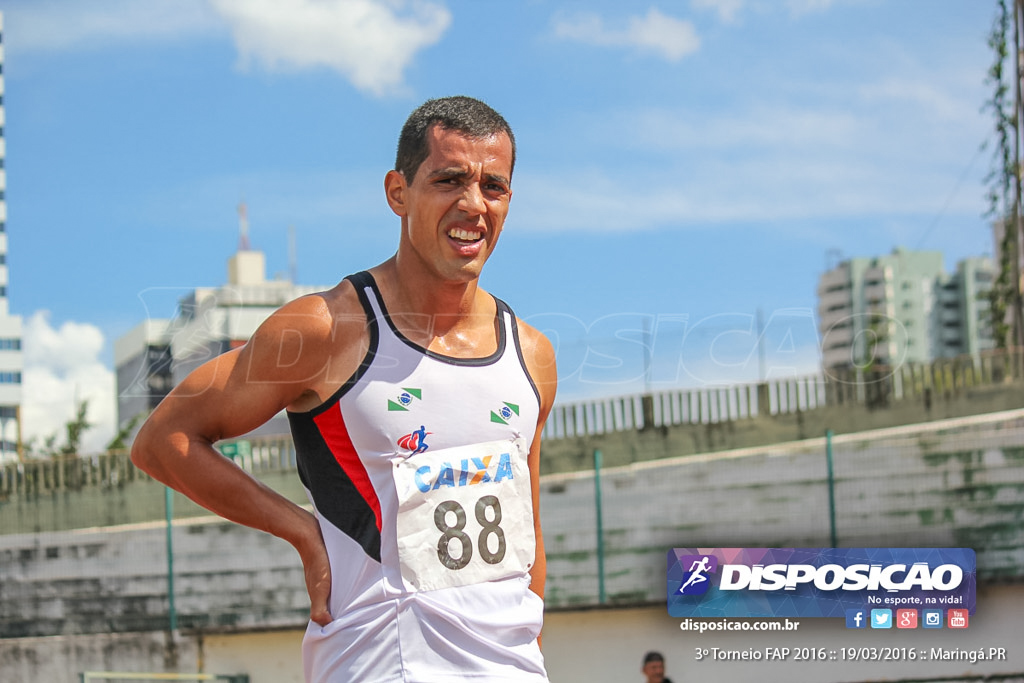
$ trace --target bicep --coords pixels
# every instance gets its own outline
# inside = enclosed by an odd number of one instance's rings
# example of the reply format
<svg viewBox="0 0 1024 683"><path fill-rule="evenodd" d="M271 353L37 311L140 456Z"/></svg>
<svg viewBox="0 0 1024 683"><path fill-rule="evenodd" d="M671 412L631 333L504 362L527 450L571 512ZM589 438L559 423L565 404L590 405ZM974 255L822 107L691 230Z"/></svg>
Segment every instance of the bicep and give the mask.
<svg viewBox="0 0 1024 683"><path fill-rule="evenodd" d="M263 424L304 395L325 367L321 339L329 325L313 312L292 312L297 306L276 313L265 321L245 345L209 360L187 376L160 404L150 420L165 429L181 430L186 436L211 442L244 434Z"/></svg>
<svg viewBox="0 0 1024 683"><path fill-rule="evenodd" d="M253 357L249 345L228 352L208 361L190 374L164 399L153 414L151 421L189 436L211 442L245 434L269 420L293 400L292 395L301 390L287 382L275 382L251 372Z"/></svg>
<svg viewBox="0 0 1024 683"><path fill-rule="evenodd" d="M557 370L554 350L549 340L537 330L520 322L520 327L522 331L521 339L524 363L539 394L540 410L538 424L538 436L553 405L557 389Z"/></svg>

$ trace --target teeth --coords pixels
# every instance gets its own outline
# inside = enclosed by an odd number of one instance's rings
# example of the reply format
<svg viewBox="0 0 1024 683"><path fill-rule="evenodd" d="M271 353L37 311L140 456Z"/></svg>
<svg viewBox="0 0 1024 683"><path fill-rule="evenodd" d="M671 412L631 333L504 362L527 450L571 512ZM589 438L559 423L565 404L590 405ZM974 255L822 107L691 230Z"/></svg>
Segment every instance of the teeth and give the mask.
<svg viewBox="0 0 1024 683"><path fill-rule="evenodd" d="M467 241L474 241L480 238L480 233L473 231L464 230L464 229L453 228L449 230L449 236L452 238Z"/></svg>

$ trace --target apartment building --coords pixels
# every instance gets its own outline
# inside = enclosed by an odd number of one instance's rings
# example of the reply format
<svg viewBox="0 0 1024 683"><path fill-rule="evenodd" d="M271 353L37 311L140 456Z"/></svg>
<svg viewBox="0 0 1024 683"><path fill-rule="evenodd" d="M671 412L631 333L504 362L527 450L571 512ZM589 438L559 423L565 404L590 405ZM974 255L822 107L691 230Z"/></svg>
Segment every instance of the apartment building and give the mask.
<svg viewBox="0 0 1024 683"><path fill-rule="evenodd" d="M825 368L866 368L873 365L894 366L903 363L926 363L936 359L977 353L994 347L987 292L991 289L996 269L990 258L972 257L960 261L952 274L944 271L942 252L930 251L916 252L897 247L889 256L846 259L820 277L818 288L818 316L822 347L822 363Z"/></svg>

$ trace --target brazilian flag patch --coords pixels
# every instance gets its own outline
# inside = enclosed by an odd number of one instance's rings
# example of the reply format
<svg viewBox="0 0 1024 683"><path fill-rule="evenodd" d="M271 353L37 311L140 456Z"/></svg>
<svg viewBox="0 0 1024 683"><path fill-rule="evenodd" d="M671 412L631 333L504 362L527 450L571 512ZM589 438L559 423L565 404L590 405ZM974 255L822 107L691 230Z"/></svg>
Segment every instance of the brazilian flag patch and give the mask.
<svg viewBox="0 0 1024 683"><path fill-rule="evenodd" d="M507 402L503 402L503 405L497 412L492 410L490 413L490 422L506 425L513 415L518 416L520 412L519 405Z"/></svg>

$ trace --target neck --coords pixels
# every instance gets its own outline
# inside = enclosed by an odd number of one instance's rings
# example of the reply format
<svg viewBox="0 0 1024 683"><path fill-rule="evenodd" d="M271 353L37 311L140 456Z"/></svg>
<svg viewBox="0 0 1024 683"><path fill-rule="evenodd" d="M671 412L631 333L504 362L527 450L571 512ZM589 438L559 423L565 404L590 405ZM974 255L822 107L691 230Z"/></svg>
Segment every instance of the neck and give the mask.
<svg viewBox="0 0 1024 683"><path fill-rule="evenodd" d="M394 321L411 338L429 347L431 338L446 337L451 333L460 336L481 325L490 329L494 316L493 299L480 289L477 278L464 282L445 280L417 269L411 268L396 255L372 271Z"/></svg>
<svg viewBox="0 0 1024 683"><path fill-rule="evenodd" d="M407 262L396 255L373 270L377 280L386 282L391 307L394 313L400 312L414 314L457 316L475 313L479 288L478 279L463 281L445 280L418 269L413 270Z"/></svg>

